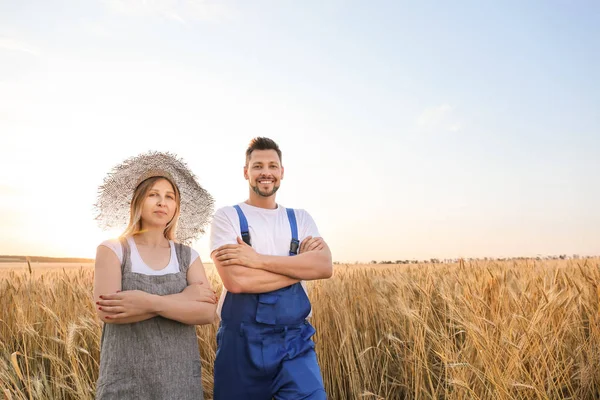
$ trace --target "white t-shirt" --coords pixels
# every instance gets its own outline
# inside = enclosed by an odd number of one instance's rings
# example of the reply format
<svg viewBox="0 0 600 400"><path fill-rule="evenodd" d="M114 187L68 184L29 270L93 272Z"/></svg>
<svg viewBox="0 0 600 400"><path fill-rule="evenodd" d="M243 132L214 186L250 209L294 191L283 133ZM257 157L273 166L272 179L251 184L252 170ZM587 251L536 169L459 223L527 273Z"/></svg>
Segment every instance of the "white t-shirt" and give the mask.
<svg viewBox="0 0 600 400"><path fill-rule="evenodd" d="M173 240L169 240L171 251L170 260L167 266L159 270L155 270L149 267L142 259L139 253L135 242L132 237L128 237L127 240L130 248L131 268L132 272L148 275L162 275L178 273L180 269ZM123 260L122 246L118 239L110 239L101 243L101 245L109 248L114 252L121 263ZM193 249L191 249L191 254L190 265L199 257L198 253Z"/></svg>
<svg viewBox="0 0 600 400"><path fill-rule="evenodd" d="M267 209L255 207L244 203L239 204L247 220L252 247L258 254L278 256L289 256L291 238L291 229L286 208L280 205L275 209ZM234 207L227 206L217 210L212 220L210 240L210 249L211 253L221 246L228 244L237 244L237 237L241 237L241 232L238 214ZM316 224L308 212L302 209L295 209L298 232L298 239L300 243L308 236L320 237ZM223 304L228 291L224 288L217 307L217 313L220 317ZM302 286L306 292L306 283L302 281Z"/></svg>

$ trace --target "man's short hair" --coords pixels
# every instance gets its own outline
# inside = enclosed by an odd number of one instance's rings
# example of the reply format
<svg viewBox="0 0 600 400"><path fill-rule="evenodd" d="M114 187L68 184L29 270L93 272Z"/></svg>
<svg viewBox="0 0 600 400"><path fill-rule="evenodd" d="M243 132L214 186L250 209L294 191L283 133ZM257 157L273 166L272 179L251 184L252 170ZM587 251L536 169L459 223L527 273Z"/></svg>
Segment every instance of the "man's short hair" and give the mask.
<svg viewBox="0 0 600 400"><path fill-rule="evenodd" d="M282 161L282 154L280 149L276 142L271 139L264 137L256 137L251 140L248 147L246 151L246 166L248 165L251 155L254 150L275 150L280 160L280 164Z"/></svg>

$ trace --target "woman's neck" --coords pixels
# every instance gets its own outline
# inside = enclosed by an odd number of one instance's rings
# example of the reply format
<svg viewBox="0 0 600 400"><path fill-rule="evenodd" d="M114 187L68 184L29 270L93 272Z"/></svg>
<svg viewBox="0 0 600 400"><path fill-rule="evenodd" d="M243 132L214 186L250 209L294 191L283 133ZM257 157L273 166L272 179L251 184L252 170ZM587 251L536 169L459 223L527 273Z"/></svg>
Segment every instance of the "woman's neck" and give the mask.
<svg viewBox="0 0 600 400"><path fill-rule="evenodd" d="M163 230L154 229L150 229L146 230L142 229L140 233L135 234L133 238L136 244L142 245L150 247L164 247L168 241L164 235Z"/></svg>

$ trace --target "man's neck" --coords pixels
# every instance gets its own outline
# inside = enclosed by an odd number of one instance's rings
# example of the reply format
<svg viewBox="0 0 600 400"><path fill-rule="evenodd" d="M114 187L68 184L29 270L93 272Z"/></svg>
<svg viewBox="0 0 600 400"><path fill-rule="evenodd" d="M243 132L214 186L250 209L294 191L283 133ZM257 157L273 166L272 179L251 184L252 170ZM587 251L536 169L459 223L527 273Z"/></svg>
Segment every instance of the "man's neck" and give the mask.
<svg viewBox="0 0 600 400"><path fill-rule="evenodd" d="M274 194L268 197L264 197L256 194L254 191L250 190L250 194L248 198L245 203L252 206L260 208L269 209L276 209L277 207L276 199L276 195Z"/></svg>

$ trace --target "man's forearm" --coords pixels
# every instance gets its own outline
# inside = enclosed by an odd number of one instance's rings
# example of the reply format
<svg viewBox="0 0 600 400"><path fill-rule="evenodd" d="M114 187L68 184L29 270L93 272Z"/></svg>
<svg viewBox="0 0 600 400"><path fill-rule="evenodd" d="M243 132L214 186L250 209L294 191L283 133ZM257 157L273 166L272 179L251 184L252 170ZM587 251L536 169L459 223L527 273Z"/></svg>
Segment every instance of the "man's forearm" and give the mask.
<svg viewBox="0 0 600 400"><path fill-rule="evenodd" d="M237 265L232 265L224 267L217 265L221 278L226 289L233 293L264 293L276 290L299 282L299 280L291 278L287 276L259 269L255 269Z"/></svg>
<svg viewBox="0 0 600 400"><path fill-rule="evenodd" d="M299 280L308 280L325 279L331 277L332 273L332 261L330 252L327 247L326 249L317 251L311 251L297 255L292 257L288 256L274 256L260 255L260 269L262 270L284 275L291 278Z"/></svg>
<svg viewBox="0 0 600 400"><path fill-rule="evenodd" d="M185 324L192 325L202 325L214 322L216 305L211 303L200 301L190 300L182 296L172 295L169 296L156 296L154 303L154 312L162 317L178 321Z"/></svg>

